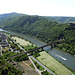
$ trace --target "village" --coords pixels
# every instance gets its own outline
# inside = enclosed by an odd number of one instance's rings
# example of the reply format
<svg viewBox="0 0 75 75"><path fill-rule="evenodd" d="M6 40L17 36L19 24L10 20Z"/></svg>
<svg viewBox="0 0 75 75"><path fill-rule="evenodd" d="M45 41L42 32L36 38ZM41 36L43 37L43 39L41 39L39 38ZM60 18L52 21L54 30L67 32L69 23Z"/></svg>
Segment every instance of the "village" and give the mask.
<svg viewBox="0 0 75 75"><path fill-rule="evenodd" d="M1 57L3 52L4 52L2 49L9 46L9 42L8 44L7 39L8 36L0 32L0 53Z"/></svg>
<svg viewBox="0 0 75 75"><path fill-rule="evenodd" d="M7 62L14 66L15 68L23 72L23 75L26 75L27 74L27 75L35 75L36 74L36 75L39 75L40 74L41 75L41 73L42 71L38 70L35 64L34 64L34 62L31 60L31 58L29 57L29 60L26 61L24 61L20 63L13 60L13 57L15 55L21 54L24 53L24 49L21 46L29 46L29 45L32 45L35 46L34 44L30 43L27 41L23 39L20 39L21 38L15 37L14 36L10 39L10 36L7 35L6 33L2 33L2 32L0 32L0 55L6 58L5 59ZM32 64L35 66L35 69L34 70ZM21 46L19 45L20 42ZM40 72L38 73L38 72ZM31 73L33 73L31 74ZM18 40L18 41L17 40ZM17 43L16 43L17 42ZM32 66L32 67L31 67Z"/></svg>
<svg viewBox="0 0 75 75"><path fill-rule="evenodd" d="M8 36L5 34L1 32L0 33L0 55L3 56L2 53L6 52L7 51L15 52L18 53L16 52L20 53L19 49L18 51L14 48L11 47L10 43L8 43L7 38L8 40ZM12 41L11 40L11 42L12 42Z"/></svg>

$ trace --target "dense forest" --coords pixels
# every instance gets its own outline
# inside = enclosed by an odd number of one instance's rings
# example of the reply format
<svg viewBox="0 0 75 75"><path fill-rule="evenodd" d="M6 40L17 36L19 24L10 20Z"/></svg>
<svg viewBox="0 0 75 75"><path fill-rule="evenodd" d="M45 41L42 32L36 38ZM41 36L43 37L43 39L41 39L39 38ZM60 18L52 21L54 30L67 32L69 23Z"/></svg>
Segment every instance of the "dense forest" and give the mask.
<svg viewBox="0 0 75 75"><path fill-rule="evenodd" d="M46 43L50 43L51 42L59 39L62 38L66 41L61 43L65 43L65 47L66 45L65 49L67 49L64 51L66 51L74 55L75 55L75 40L74 42L75 38L74 40L75 36L75 24L69 23L71 24L65 24L64 22L64 24L53 21L49 21L48 18L46 18L39 16L32 16L26 15L22 14L24 15L20 14L19 16L19 14L16 16L12 16L11 18L11 16L7 18L5 18L2 20L0 20L0 28L2 28L6 30L9 30L24 34L29 35L33 37L35 37L40 40ZM70 18L67 17L66 19L68 20ZM75 21L73 20L75 19L71 20L71 21ZM52 19L55 17L51 18ZM57 17L56 19L58 19ZM64 18L63 20L65 20ZM69 48L69 52L68 50Z"/></svg>
<svg viewBox="0 0 75 75"><path fill-rule="evenodd" d="M22 75L22 72L21 71L17 69L13 66L7 62L6 62L4 58L0 56L0 75Z"/></svg>

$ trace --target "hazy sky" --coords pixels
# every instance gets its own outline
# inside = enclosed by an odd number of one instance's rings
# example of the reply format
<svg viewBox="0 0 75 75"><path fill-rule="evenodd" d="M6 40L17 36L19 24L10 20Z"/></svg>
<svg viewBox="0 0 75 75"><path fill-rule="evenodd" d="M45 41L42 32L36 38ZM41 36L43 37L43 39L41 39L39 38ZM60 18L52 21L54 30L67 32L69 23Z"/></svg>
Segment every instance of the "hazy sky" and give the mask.
<svg viewBox="0 0 75 75"><path fill-rule="evenodd" d="M47 16L75 16L75 0L0 0L0 14L9 13L13 12L22 13L30 15L34 15Z"/></svg>

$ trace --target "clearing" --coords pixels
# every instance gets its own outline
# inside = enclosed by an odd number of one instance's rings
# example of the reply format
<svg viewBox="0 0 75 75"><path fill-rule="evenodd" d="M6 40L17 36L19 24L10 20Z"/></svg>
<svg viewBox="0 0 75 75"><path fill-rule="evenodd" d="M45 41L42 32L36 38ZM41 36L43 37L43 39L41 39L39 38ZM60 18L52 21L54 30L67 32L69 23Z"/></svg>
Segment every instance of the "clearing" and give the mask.
<svg viewBox="0 0 75 75"><path fill-rule="evenodd" d="M71 72L65 67L56 60L54 58L44 51L42 52L40 52L40 56L36 58L40 61L40 62L47 66L47 67L53 71L58 75L73 75L73 73Z"/></svg>
<svg viewBox="0 0 75 75"><path fill-rule="evenodd" d="M12 37L12 39L16 40L16 42L23 46L25 46L32 45L32 44L24 39L23 39L16 37Z"/></svg>

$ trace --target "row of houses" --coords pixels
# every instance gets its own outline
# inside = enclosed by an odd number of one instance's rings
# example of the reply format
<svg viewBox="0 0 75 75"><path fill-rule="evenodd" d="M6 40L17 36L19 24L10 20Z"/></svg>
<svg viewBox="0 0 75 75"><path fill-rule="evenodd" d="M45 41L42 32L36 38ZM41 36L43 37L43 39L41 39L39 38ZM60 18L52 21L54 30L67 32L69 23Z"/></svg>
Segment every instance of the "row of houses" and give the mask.
<svg viewBox="0 0 75 75"><path fill-rule="evenodd" d="M2 53L6 52L2 49L5 48L9 47L8 51L15 52L16 53L20 53L20 50L15 49L17 48L12 49L10 45L7 40L8 36L5 34L0 32L0 55L2 55Z"/></svg>
<svg viewBox="0 0 75 75"><path fill-rule="evenodd" d="M1 47L5 47L9 46L9 43L7 41L8 36L3 33L0 32L0 43Z"/></svg>
<svg viewBox="0 0 75 75"><path fill-rule="evenodd" d="M7 40L8 36L1 32L0 33L0 56L1 54L1 57L3 52L2 47L6 47L10 45L9 44Z"/></svg>

